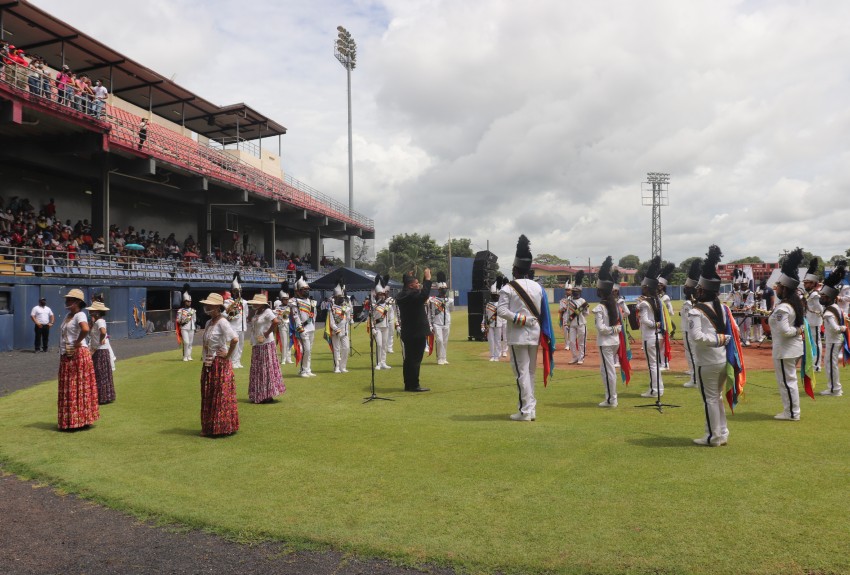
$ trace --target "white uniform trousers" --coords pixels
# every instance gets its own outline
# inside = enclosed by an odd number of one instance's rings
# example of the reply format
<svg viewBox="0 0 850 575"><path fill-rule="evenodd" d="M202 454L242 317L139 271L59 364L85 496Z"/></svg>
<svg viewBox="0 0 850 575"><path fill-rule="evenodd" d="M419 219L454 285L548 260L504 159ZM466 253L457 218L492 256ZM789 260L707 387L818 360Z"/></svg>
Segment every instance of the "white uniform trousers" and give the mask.
<svg viewBox="0 0 850 575"><path fill-rule="evenodd" d="M570 329L568 324L564 324L562 327L564 336L564 343L565 341L564 349L569 351L570 347L570 332L569 334Z"/></svg>
<svg viewBox="0 0 850 575"><path fill-rule="evenodd" d="M373 329L373 335L375 342L376 360L376 366L385 366L386 364L388 334L389 328L385 326L383 327L378 327Z"/></svg>
<svg viewBox="0 0 850 575"><path fill-rule="evenodd" d="M586 345L587 325L579 325L569 327L569 344L573 361L584 361L586 350Z"/></svg>
<svg viewBox="0 0 850 575"><path fill-rule="evenodd" d="M704 438L711 446L718 446L727 442L729 435L725 410L723 403L726 377L726 363L711 364L709 365L695 366L695 379L698 385L703 399L705 418L705 434Z"/></svg>
<svg viewBox="0 0 850 575"><path fill-rule="evenodd" d="M764 336L763 331L762 321L760 317L758 318L754 318L752 324L752 335L753 333L752 341L757 343L761 342Z"/></svg>
<svg viewBox="0 0 850 575"><path fill-rule="evenodd" d="M524 414L535 416L536 405L535 390L535 376L537 361L538 345L510 345L511 363L516 379L518 394L518 411Z"/></svg>
<svg viewBox="0 0 850 575"><path fill-rule="evenodd" d="M781 359L774 359L774 367L780 395L782 400L784 410L783 411L784 415L790 416L794 419L799 419L800 415L800 407L798 383L796 364L800 358L785 358Z"/></svg>
<svg viewBox="0 0 850 575"><path fill-rule="evenodd" d="M195 331L194 329L188 329L180 328L181 332L181 336L183 344L183 357L185 361L191 359L194 335Z"/></svg>
<svg viewBox="0 0 850 575"><path fill-rule="evenodd" d="M501 357L508 357L508 346L506 334L506 328L504 327L502 328L501 341L500 343L501 347Z"/></svg>
<svg viewBox="0 0 850 575"><path fill-rule="evenodd" d="M687 361L689 380L685 383L692 384L696 383L695 372L695 368L692 348L688 331L683 333L683 344L685 355Z"/></svg>
<svg viewBox="0 0 850 575"><path fill-rule="evenodd" d="M341 371L347 369L347 363L350 353L350 342L348 334L332 334L332 340L334 355L334 364L335 368Z"/></svg>
<svg viewBox="0 0 850 575"><path fill-rule="evenodd" d="M650 390L654 396L660 397L664 392L664 387L660 369L660 355L664 355L662 349L663 343L660 336L656 339L648 341L643 340L643 346L646 357L650 379Z"/></svg>
<svg viewBox="0 0 850 575"><path fill-rule="evenodd" d="M281 364L290 363L294 363L294 361L290 356L290 348L291 344L289 330L289 323L287 322L278 328L278 336L280 339L282 352L280 362Z"/></svg>
<svg viewBox="0 0 850 575"><path fill-rule="evenodd" d="M744 319L739 327L740 338L742 343L748 345L750 342L750 331L752 324L752 318L748 317Z"/></svg>
<svg viewBox="0 0 850 575"><path fill-rule="evenodd" d="M809 325L809 332L811 336L811 340L814 344L814 348L813 350L815 358L814 363L815 370L819 371L824 362L820 333L821 326Z"/></svg>
<svg viewBox="0 0 850 575"><path fill-rule="evenodd" d="M242 331L237 331L238 341L231 358L231 362L234 367L242 367L241 360L242 355L244 346L245 336L246 332Z"/></svg>
<svg viewBox="0 0 850 575"><path fill-rule="evenodd" d="M605 392L605 400L608 404L617 406L617 372L615 367L615 363L619 346L615 345L613 346L599 346L600 362L600 371Z"/></svg>
<svg viewBox="0 0 850 575"><path fill-rule="evenodd" d="M315 331L305 331L299 335L302 347L302 359L300 373L312 373L311 368L311 360L313 344L315 335Z"/></svg>
<svg viewBox="0 0 850 575"><path fill-rule="evenodd" d="M824 347L825 356L824 360L825 364L825 368L828 378L828 390L835 395L842 392L842 388L840 380L839 362L842 354L843 344L839 343L827 343Z"/></svg>
<svg viewBox="0 0 850 575"><path fill-rule="evenodd" d="M450 326L440 326L434 325L434 345L438 363L442 363L447 361L447 346L449 338Z"/></svg>
<svg viewBox="0 0 850 575"><path fill-rule="evenodd" d="M491 359L498 359L501 353L502 340L504 329L503 325L496 327L492 327L488 328L488 333L487 337L489 345Z"/></svg>
<svg viewBox="0 0 850 575"><path fill-rule="evenodd" d="M392 326L388 326L387 343L387 352L391 354L394 353L394 347L395 331Z"/></svg>

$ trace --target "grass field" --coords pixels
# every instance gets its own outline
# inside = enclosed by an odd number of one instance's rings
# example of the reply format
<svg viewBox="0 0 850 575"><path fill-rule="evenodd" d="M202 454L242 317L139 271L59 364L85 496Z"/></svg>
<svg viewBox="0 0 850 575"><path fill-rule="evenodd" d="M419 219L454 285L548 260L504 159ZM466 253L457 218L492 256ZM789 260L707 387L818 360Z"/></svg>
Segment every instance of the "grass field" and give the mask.
<svg viewBox="0 0 850 575"><path fill-rule="evenodd" d="M411 562L434 561L483 572L765 574L850 573L848 506L850 425L847 397L805 399L800 423L778 422L771 417L782 408L771 372L751 372L746 397L730 420L730 445L714 449L695 447L690 440L702 435L704 419L698 391L681 387L682 375L665 373L666 399L683 407L663 412L633 407L647 402L637 395L646 388L646 372L638 372L630 388L620 387L619 409L597 409L603 391L597 371L559 370L547 390L538 384L538 421L524 424L507 420L516 407L516 389L508 363L488 363L486 344L466 341L466 315L455 311L448 366L436 366L434 356L425 360L422 382L433 390L425 394L402 393L400 350L389 358L395 369L375 372L377 392L396 401L360 402L369 392L368 344L361 326L353 344L363 355L352 357L349 374L333 375L327 346L317 338L313 379L294 378L292 365L284 366L288 392L275 404L254 405L247 402L248 368L237 371L241 428L235 436L218 439L200 438L199 362L183 363L177 351L121 361L116 375L117 403L102 407L102 418L89 432L56 432L56 383L48 382L0 399L0 457L8 470L43 480L136 515L205 528L246 540L265 538L285 540L293 547L319 544Z"/></svg>

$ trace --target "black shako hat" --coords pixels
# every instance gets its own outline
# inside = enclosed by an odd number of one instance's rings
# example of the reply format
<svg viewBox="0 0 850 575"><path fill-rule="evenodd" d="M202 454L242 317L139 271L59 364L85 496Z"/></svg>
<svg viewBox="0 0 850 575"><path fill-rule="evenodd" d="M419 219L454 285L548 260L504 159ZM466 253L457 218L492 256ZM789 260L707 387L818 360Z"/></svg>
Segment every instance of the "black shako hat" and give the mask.
<svg viewBox="0 0 850 575"><path fill-rule="evenodd" d="M721 249L716 245L711 245L708 250L706 257L702 265L702 271L698 281L698 285L705 290L710 291L715 293L719 293L721 285L721 280L716 270L717 265L723 256Z"/></svg>
<svg viewBox="0 0 850 575"><path fill-rule="evenodd" d="M513 267L523 272L528 272L531 268L533 257L530 251L530 242L527 237L523 234L518 239L516 252Z"/></svg>

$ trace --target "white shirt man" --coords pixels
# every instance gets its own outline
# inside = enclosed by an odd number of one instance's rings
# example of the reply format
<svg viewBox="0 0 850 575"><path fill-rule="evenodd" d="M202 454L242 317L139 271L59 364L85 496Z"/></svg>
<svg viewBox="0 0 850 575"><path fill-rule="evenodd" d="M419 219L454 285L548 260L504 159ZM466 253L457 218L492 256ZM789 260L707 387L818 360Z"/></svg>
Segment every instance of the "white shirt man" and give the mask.
<svg viewBox="0 0 850 575"><path fill-rule="evenodd" d="M41 298L38 304L31 309L31 318L34 324L34 332L35 334L34 347L35 352L43 351L47 353L49 345L49 336L50 328L54 323L55 318L51 309L47 306L45 298Z"/></svg>

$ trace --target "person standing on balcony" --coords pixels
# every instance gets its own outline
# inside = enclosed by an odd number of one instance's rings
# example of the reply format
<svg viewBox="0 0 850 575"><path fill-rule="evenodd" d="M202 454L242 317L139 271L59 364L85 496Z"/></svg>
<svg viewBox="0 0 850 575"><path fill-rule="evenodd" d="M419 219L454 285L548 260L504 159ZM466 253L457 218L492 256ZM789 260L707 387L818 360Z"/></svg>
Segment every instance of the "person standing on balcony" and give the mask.
<svg viewBox="0 0 850 575"><path fill-rule="evenodd" d="M93 87L94 99L94 108L93 113L98 119L102 116L108 95L108 90L103 86L101 81L97 80L94 89Z"/></svg>
<svg viewBox="0 0 850 575"><path fill-rule="evenodd" d="M148 118L142 118L139 126L138 139L138 149L141 150L147 139L148 131Z"/></svg>

